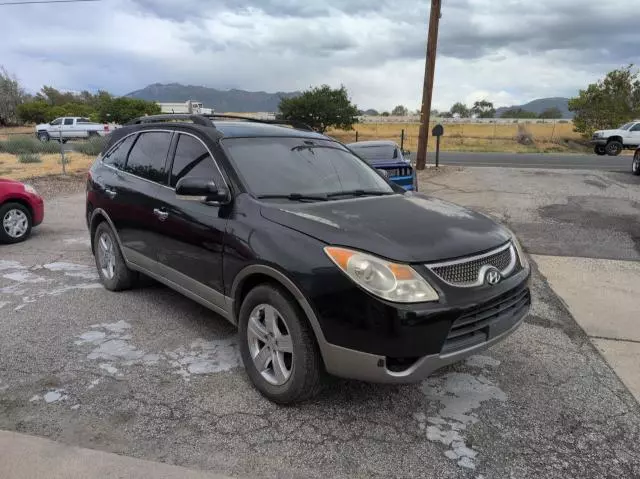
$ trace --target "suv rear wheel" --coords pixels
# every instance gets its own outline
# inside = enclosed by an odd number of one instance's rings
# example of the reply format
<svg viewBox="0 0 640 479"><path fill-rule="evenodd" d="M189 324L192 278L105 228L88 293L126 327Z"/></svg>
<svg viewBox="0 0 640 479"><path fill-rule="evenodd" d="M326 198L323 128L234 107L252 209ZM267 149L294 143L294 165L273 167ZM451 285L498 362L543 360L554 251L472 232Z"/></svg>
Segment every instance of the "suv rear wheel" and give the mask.
<svg viewBox="0 0 640 479"><path fill-rule="evenodd" d="M620 141L612 140L607 143L605 147L605 150L608 156L615 156L619 155L622 151L623 149L623 145Z"/></svg>
<svg viewBox="0 0 640 479"><path fill-rule="evenodd" d="M635 153L634 158L632 164L632 173L635 175L640 175L640 150Z"/></svg>
<svg viewBox="0 0 640 479"><path fill-rule="evenodd" d="M127 267L121 252L114 233L107 222L101 222L96 229L94 237L94 255L97 269L102 283L106 289L113 291L119 291L131 288L136 278L136 273Z"/></svg>
<svg viewBox="0 0 640 479"><path fill-rule="evenodd" d="M320 390L321 383L322 361L313 333L299 306L280 289L270 285L261 285L256 287L247 294L240 309L239 322L240 352L247 374L256 388L266 397L272 401L281 404L292 404L311 398Z"/></svg>

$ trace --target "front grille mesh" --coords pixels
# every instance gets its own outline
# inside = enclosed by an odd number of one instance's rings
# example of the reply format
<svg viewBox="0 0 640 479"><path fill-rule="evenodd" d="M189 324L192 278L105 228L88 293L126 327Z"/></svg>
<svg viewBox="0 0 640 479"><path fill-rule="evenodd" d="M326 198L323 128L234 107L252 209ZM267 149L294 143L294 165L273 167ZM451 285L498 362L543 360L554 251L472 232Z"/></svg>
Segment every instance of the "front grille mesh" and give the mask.
<svg viewBox="0 0 640 479"><path fill-rule="evenodd" d="M492 255L466 261L464 259L458 262L441 266L435 266L430 268L439 278L448 283L457 286L465 286L474 285L482 282L484 278L479 278L480 270L485 266L492 266L496 268L503 274L508 273L507 269L515 260L515 249L511 246Z"/></svg>
<svg viewBox="0 0 640 479"><path fill-rule="evenodd" d="M403 176L411 176L412 174L412 168L409 166L405 167L391 168L382 168L384 169L388 172L390 177Z"/></svg>

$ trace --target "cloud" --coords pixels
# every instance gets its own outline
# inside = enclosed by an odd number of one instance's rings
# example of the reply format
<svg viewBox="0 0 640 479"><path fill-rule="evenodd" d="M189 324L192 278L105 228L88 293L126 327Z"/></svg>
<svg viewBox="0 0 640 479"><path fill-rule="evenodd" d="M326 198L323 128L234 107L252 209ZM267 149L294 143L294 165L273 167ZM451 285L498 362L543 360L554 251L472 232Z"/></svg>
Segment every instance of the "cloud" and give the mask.
<svg viewBox="0 0 640 479"><path fill-rule="evenodd" d="M96 3L2 7L4 41L0 43L0 61L21 79L27 88L36 91L44 84L75 90L104 88L120 95L155 82L177 82L227 88L272 91L300 90L316 84L346 85L355 101L363 108L390 109L401 102L413 110L420 106L429 3L421 0L221 0L213 3L200 0L110 0ZM500 105L527 101L536 97L572 95L613 68L640 61L640 30L626 0L597 1L593 0L500 0L448 0L443 2L433 107L446 109L457 100L471 102L484 97Z"/></svg>

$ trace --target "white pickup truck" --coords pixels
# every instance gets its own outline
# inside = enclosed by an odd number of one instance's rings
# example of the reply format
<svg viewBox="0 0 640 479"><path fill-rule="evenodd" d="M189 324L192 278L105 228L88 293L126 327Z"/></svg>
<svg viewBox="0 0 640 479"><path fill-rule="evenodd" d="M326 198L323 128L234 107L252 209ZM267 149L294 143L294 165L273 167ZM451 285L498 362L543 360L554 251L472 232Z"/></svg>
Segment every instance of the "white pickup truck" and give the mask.
<svg viewBox="0 0 640 479"><path fill-rule="evenodd" d="M634 149L640 145L640 120L635 120L619 127L618 129L595 131L592 138L591 143L594 144L594 152L599 155L617 156L621 153L623 149Z"/></svg>
<svg viewBox="0 0 640 479"><path fill-rule="evenodd" d="M71 139L80 139L100 136L104 136L120 126L116 125L96 123L86 118L80 117L62 117L56 119L49 123L40 124L36 126L36 134L37 138L44 142L52 140L65 142Z"/></svg>

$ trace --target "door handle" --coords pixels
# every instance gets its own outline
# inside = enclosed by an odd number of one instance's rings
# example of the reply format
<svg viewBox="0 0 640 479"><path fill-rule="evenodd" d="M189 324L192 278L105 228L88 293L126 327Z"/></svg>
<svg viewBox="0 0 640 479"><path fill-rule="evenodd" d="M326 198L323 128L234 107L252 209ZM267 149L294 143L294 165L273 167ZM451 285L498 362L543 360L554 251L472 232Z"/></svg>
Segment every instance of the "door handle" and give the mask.
<svg viewBox="0 0 640 479"><path fill-rule="evenodd" d="M109 188L105 188L104 191L107 196L111 199L114 199L117 194L118 193L114 190Z"/></svg>
<svg viewBox="0 0 640 479"><path fill-rule="evenodd" d="M153 210L154 214L160 221L164 221L168 218L169 214L167 211L163 211L162 209L159 209L157 208Z"/></svg>

